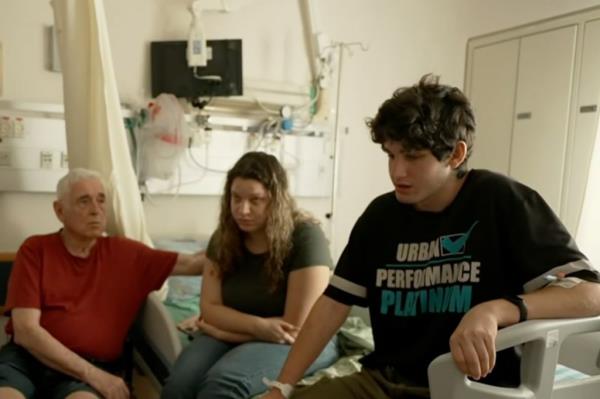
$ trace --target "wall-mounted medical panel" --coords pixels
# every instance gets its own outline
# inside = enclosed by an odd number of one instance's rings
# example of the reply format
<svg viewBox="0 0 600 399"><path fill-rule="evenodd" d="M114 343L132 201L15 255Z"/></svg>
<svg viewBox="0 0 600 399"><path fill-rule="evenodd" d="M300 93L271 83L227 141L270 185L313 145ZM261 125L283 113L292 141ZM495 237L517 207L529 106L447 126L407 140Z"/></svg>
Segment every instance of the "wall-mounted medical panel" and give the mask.
<svg viewBox="0 0 600 399"><path fill-rule="evenodd" d="M52 118L24 116L20 114L0 110L0 191L54 192L59 178L65 174L68 168L68 159L66 149L66 141L64 120Z"/></svg>
<svg viewBox="0 0 600 399"><path fill-rule="evenodd" d="M213 130L195 136L191 147L187 149L179 160L174 177L168 180L152 178L146 181L147 193L154 194L217 195L222 194L227 172L244 153L250 151L264 151L276 156L287 171L291 194L301 197L328 197L331 193L333 167L332 146L327 136L301 135L290 134L277 136L273 135L260 135L249 132ZM168 158L157 157L155 162L169 162Z"/></svg>
<svg viewBox="0 0 600 399"><path fill-rule="evenodd" d="M330 135L322 129L309 128L298 132L283 134L260 133L255 131L231 130L199 130L194 133L190 145L176 158L172 158L170 149L152 148L154 152L147 162L157 169L167 169L174 167L175 172L170 179L149 178L142 189L149 194L221 195L226 173L245 152L256 150L270 153L278 158L288 173L291 194L301 197L329 197L331 193L333 170L333 144ZM20 112L0 108L0 191L45 192L54 192L58 181L68 170L68 158L64 120L56 115L47 116L42 112Z"/></svg>

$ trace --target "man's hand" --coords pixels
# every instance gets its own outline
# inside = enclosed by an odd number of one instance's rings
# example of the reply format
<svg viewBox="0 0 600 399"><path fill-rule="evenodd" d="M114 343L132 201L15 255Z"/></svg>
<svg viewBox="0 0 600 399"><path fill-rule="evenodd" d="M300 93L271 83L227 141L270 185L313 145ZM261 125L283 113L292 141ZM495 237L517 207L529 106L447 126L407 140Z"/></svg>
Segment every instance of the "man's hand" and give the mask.
<svg viewBox="0 0 600 399"><path fill-rule="evenodd" d="M177 329L187 334L192 334L199 330L199 317L200 316L197 315L193 316L183 320L176 325Z"/></svg>
<svg viewBox="0 0 600 399"><path fill-rule="evenodd" d="M458 368L465 374L473 379L478 380L488 375L494 367L496 359L496 347L495 343L498 330L498 320L495 314L492 310L492 306L487 306L488 302L476 306L466 313L450 338L450 347L453 358Z"/></svg>
<svg viewBox="0 0 600 399"><path fill-rule="evenodd" d="M257 324L254 334L257 338L263 341L284 344L293 344L298 334L299 328L279 318L262 318Z"/></svg>
<svg viewBox="0 0 600 399"><path fill-rule="evenodd" d="M99 391L103 398L108 399L130 399L130 393L128 388L123 379L98 368L95 367L90 370L89 377L87 382L94 388Z"/></svg>

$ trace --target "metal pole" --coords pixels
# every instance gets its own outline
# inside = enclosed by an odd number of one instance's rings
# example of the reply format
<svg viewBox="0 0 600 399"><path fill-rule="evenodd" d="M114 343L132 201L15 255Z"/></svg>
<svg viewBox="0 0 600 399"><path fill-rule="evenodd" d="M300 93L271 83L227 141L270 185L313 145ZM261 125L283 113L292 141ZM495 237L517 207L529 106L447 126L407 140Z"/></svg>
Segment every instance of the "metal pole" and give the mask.
<svg viewBox="0 0 600 399"><path fill-rule="evenodd" d="M330 203L330 210L327 216L330 221L330 239L332 249L337 250L336 234L335 229L335 218L337 217L336 210L339 172L339 158L338 160L340 142L339 138L340 134L339 129L340 113L339 111L341 87L342 70L344 47L344 43L338 43L338 59L336 96L335 113L333 145L333 161L332 184ZM333 254L336 256L339 254Z"/></svg>

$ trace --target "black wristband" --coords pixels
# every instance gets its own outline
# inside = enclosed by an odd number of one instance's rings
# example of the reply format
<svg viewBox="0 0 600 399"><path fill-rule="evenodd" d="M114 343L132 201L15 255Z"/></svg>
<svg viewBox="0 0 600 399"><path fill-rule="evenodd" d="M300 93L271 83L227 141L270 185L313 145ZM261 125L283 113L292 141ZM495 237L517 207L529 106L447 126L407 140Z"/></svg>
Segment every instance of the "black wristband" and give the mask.
<svg viewBox="0 0 600 399"><path fill-rule="evenodd" d="M524 301L520 296L516 295L507 295L502 298L512 303L519 308L519 323L528 320L528 312L527 307Z"/></svg>

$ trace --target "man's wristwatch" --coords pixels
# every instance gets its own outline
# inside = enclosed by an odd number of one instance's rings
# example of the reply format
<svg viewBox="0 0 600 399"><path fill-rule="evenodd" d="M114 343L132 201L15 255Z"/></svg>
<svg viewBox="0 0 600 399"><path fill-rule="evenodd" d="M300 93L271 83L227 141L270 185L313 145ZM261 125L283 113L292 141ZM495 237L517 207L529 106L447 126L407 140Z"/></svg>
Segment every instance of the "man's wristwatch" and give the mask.
<svg viewBox="0 0 600 399"><path fill-rule="evenodd" d="M527 320L528 318L528 312L527 307L522 297L521 297L517 295L507 295L502 298L512 303L518 307L519 311L519 323Z"/></svg>
<svg viewBox="0 0 600 399"><path fill-rule="evenodd" d="M294 389L292 385L287 383L283 383L279 381L268 380L270 379L263 377L262 381L267 387L271 388L275 388L279 390L284 397L284 398L289 399Z"/></svg>

